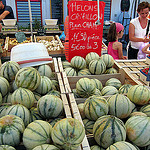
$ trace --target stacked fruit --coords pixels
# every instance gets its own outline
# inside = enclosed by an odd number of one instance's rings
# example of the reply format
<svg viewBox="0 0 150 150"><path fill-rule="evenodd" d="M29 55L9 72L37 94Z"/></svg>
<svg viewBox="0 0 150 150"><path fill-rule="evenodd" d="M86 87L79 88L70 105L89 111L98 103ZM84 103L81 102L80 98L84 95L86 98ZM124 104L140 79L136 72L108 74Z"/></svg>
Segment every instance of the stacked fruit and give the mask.
<svg viewBox="0 0 150 150"><path fill-rule="evenodd" d="M91 52L86 55L85 60L84 58L80 56L76 56L72 58L70 62L63 61L63 68L64 68L67 75L68 76L78 76L93 75L107 74L105 73L110 74L117 73L117 70L111 66L115 65L114 64L114 60L112 56L108 54L105 54L100 57L97 53L93 52Z"/></svg>
<svg viewBox="0 0 150 150"><path fill-rule="evenodd" d="M58 81L54 77L51 67L48 65L42 65L35 68L31 67L26 67L21 69L17 63L12 61L8 61L3 64L0 69L0 117L0 144L3 149L5 148L13 149L11 146L16 147L22 142L26 149L31 149L38 150L43 148L56 149L77 149L82 142L85 135L85 130L81 123L77 120L72 118L64 118L63 111L63 102L60 95ZM53 121L56 118L61 118L57 123ZM51 122L55 124L52 128Z"/></svg>
<svg viewBox="0 0 150 150"><path fill-rule="evenodd" d="M116 92L109 94L108 98L101 96L103 92L104 87L100 90L101 94L95 94L94 86L96 90L97 88L96 84L94 84L93 79L81 78L76 84L76 96L82 97L86 98L84 102L78 104L79 111L83 120L84 126L85 126L86 134L93 134L95 140L97 144L91 147L91 149L101 149L114 150L129 149L129 147L134 150L139 149L144 149L148 150L150 143L149 139L150 137L149 133L150 127L150 106L149 102L150 98L150 92L148 88L144 86L140 85L131 85L127 84L123 85L116 81L119 79L110 79L106 81L105 85L109 86L106 93L111 91L111 86L115 88ZM96 83L99 84L98 80Z"/></svg>

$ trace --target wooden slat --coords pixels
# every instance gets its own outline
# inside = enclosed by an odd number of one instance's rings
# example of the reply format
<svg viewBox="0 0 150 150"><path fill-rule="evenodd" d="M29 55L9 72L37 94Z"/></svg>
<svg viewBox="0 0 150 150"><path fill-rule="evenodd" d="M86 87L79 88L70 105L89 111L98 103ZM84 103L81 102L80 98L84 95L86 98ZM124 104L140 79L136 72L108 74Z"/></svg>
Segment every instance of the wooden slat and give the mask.
<svg viewBox="0 0 150 150"><path fill-rule="evenodd" d="M53 58L54 66L56 74L58 71L59 73L58 63L56 58Z"/></svg>
<svg viewBox="0 0 150 150"><path fill-rule="evenodd" d="M81 116L79 110L77 106L77 104L75 100L74 95L75 94L71 93L69 95L69 99L72 111L73 115L74 118L79 120L82 124L84 126ZM85 136L82 143L82 149L85 150L90 150L90 146L86 136Z"/></svg>
<svg viewBox="0 0 150 150"><path fill-rule="evenodd" d="M58 61L59 71L62 72L64 72L63 65L60 57L59 56Z"/></svg>

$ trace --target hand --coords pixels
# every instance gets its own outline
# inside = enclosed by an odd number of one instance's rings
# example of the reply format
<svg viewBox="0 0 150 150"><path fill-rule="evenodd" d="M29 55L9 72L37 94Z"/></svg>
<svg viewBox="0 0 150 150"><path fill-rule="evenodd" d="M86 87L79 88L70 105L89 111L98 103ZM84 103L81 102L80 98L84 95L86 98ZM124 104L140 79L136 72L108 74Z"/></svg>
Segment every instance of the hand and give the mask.
<svg viewBox="0 0 150 150"><path fill-rule="evenodd" d="M146 36L143 40L144 43L150 42L150 38L149 40Z"/></svg>
<svg viewBox="0 0 150 150"><path fill-rule="evenodd" d="M127 59L127 56L123 56L123 59Z"/></svg>

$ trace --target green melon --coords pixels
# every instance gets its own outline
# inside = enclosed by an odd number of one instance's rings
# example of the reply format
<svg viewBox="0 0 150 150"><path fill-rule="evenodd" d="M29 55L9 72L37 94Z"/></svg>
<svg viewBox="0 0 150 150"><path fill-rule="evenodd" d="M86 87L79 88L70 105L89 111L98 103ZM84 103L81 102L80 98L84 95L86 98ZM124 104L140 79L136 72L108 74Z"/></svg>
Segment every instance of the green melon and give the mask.
<svg viewBox="0 0 150 150"><path fill-rule="evenodd" d="M106 96L113 95L118 93L118 90L113 86L105 86L101 91L102 96Z"/></svg>
<svg viewBox="0 0 150 150"><path fill-rule="evenodd" d="M62 64L64 69L67 68L71 67L71 63L67 61L63 61Z"/></svg>
<svg viewBox="0 0 150 150"><path fill-rule="evenodd" d="M8 61L4 63L3 63L1 67L0 68L0 75L8 80L9 82L14 80L15 78L16 73L20 70L20 67L18 63L13 61Z"/></svg>
<svg viewBox="0 0 150 150"><path fill-rule="evenodd" d="M120 94L127 94L129 89L132 85L130 84L125 84L121 86L118 91Z"/></svg>
<svg viewBox="0 0 150 150"><path fill-rule="evenodd" d="M90 96L94 94L96 90L96 87L95 86L89 78L82 78L78 80L76 84L76 90L78 95L82 97L86 97L85 98Z"/></svg>
<svg viewBox="0 0 150 150"><path fill-rule="evenodd" d="M53 77L52 76L52 70L50 66L45 64L38 66L37 70L41 76L45 76L49 78Z"/></svg>
<svg viewBox="0 0 150 150"><path fill-rule="evenodd" d="M14 147L7 145L0 145L0 150L16 150Z"/></svg>
<svg viewBox="0 0 150 150"><path fill-rule="evenodd" d="M126 139L126 129L124 124L122 120L114 116L110 115L105 115L103 116L98 118L95 123L93 128L93 132L94 138L99 145L104 148L107 148L114 143L120 141L125 141Z"/></svg>
<svg viewBox="0 0 150 150"><path fill-rule="evenodd" d="M5 145L16 146L20 144L21 140L21 135L24 131L25 127L22 119L19 117L15 115L7 115L0 118L0 145Z"/></svg>
<svg viewBox="0 0 150 150"><path fill-rule="evenodd" d="M26 88L32 91L34 90L39 86L41 79L39 72L34 68L32 67L27 67L20 69L17 73L15 78L15 82L17 86L17 87L21 87Z"/></svg>
<svg viewBox="0 0 150 150"><path fill-rule="evenodd" d="M7 108L10 106L6 104L5 105L1 105L0 108L0 118L4 116L5 116Z"/></svg>
<svg viewBox="0 0 150 150"><path fill-rule="evenodd" d="M44 144L37 146L31 150L60 150L60 149L53 145L47 144Z"/></svg>
<svg viewBox="0 0 150 150"><path fill-rule="evenodd" d="M59 82L57 80L53 79L50 81L52 82L52 86L53 90L57 90L58 92L59 88Z"/></svg>
<svg viewBox="0 0 150 150"><path fill-rule="evenodd" d="M70 61L72 67L78 70L80 70L86 68L86 62L84 58L80 56L75 56L71 59L71 63Z"/></svg>
<svg viewBox="0 0 150 150"><path fill-rule="evenodd" d="M8 92L7 95L6 94L3 98L3 103L11 103L11 101L12 93Z"/></svg>
<svg viewBox="0 0 150 150"><path fill-rule="evenodd" d="M121 83L119 79L115 78L110 78L110 79L106 81L105 86L113 86L118 89L120 88L122 84Z"/></svg>
<svg viewBox="0 0 150 150"><path fill-rule="evenodd" d="M79 120L72 118L66 118L64 119L63 119L57 122L53 128L51 136L52 136L52 140L56 146L57 146L61 149L76 150L82 142L85 136L85 130L83 126Z"/></svg>
<svg viewBox="0 0 150 150"><path fill-rule="evenodd" d="M105 74L115 74L119 72L114 68L108 68L110 69L106 69Z"/></svg>
<svg viewBox="0 0 150 150"><path fill-rule="evenodd" d="M37 101L41 98L41 95L38 93L34 91L33 92L34 96L36 102Z"/></svg>
<svg viewBox="0 0 150 150"><path fill-rule="evenodd" d="M147 116L145 113L137 111L133 112L129 115L129 117L136 116Z"/></svg>
<svg viewBox="0 0 150 150"><path fill-rule="evenodd" d="M92 60L89 64L89 71L92 73L90 74L98 75L103 74L106 70L106 66L104 62L100 57L98 60Z"/></svg>
<svg viewBox="0 0 150 150"><path fill-rule="evenodd" d="M112 115L113 115L121 119L126 118L130 115L132 111L135 107L135 104L130 101L128 97L121 94L116 94L114 95L113 95L107 99L107 100L109 107L109 114Z"/></svg>
<svg viewBox="0 0 150 150"><path fill-rule="evenodd" d="M35 98L33 92L28 89L22 88L21 87L19 88L13 92L12 96L11 97L11 103L14 104L21 104L25 106L27 108L31 108L34 104Z"/></svg>
<svg viewBox="0 0 150 150"><path fill-rule="evenodd" d="M0 76L0 92L4 98L5 94L6 96L9 91L10 85L8 81L3 77Z"/></svg>
<svg viewBox="0 0 150 150"><path fill-rule="evenodd" d="M61 98L61 93L60 92L55 90L52 90L48 92L47 95L54 95L60 98Z"/></svg>
<svg viewBox="0 0 150 150"><path fill-rule="evenodd" d="M31 149L35 148L35 147L43 144L47 144L51 142L51 137L52 127L48 122L41 120L35 120L35 121L29 124L24 131L23 136L23 143L26 148L30 150Z"/></svg>
<svg viewBox="0 0 150 150"><path fill-rule="evenodd" d="M102 96L102 95L99 89L96 88L96 90L94 94L94 95L98 96Z"/></svg>
<svg viewBox="0 0 150 150"><path fill-rule="evenodd" d="M79 94L78 94L76 89L72 89L72 93L73 92L75 98L80 98Z"/></svg>
<svg viewBox="0 0 150 150"><path fill-rule="evenodd" d="M82 76L91 75L90 71L88 70L90 69L85 68L83 69L78 71L78 76Z"/></svg>
<svg viewBox="0 0 150 150"><path fill-rule="evenodd" d="M69 67L65 69L65 72L67 76L77 76L77 70L76 72L75 68L71 67Z"/></svg>
<svg viewBox="0 0 150 150"><path fill-rule="evenodd" d="M82 119L86 118L85 117L84 107L84 103L81 103L77 105Z"/></svg>
<svg viewBox="0 0 150 150"><path fill-rule="evenodd" d="M96 60L99 59L99 55L98 54L94 52L91 52L87 54L85 58L87 65L89 65L89 64L92 60Z"/></svg>
<svg viewBox="0 0 150 150"><path fill-rule="evenodd" d="M58 97L53 95L44 95L46 96L42 96L37 103L37 109L39 113L42 117L42 118L47 119L53 118L57 117L62 114L63 108L63 104L62 100Z"/></svg>
<svg viewBox="0 0 150 150"><path fill-rule="evenodd" d="M61 118L57 118L53 119L50 119L49 123L50 123L53 128L54 126L58 121L62 120L62 118Z"/></svg>
<svg viewBox="0 0 150 150"><path fill-rule="evenodd" d="M137 148L133 145L131 143L124 141L120 141L118 142L117 142L108 147L106 150L137 150Z"/></svg>
<svg viewBox="0 0 150 150"><path fill-rule="evenodd" d="M36 120L42 120L42 118L39 113L38 114L37 108L33 107L30 109L30 123Z"/></svg>
<svg viewBox="0 0 150 150"><path fill-rule="evenodd" d="M105 149L97 145L93 145L92 147L91 145L91 150L105 150Z"/></svg>
<svg viewBox="0 0 150 150"><path fill-rule="evenodd" d="M105 54L101 56L101 58L105 63L107 68L109 68L113 66L114 64L114 60L112 56L108 54Z"/></svg>
<svg viewBox="0 0 150 150"><path fill-rule="evenodd" d="M91 80L95 86L95 87L101 91L103 87L103 86L101 81L95 78L91 79Z"/></svg>
<svg viewBox="0 0 150 150"><path fill-rule="evenodd" d="M134 103L138 105L144 105L148 103L150 99L150 93L149 89L142 85L135 85L133 86L128 90L127 97Z"/></svg>
<svg viewBox="0 0 150 150"><path fill-rule="evenodd" d="M84 128L85 128L86 135L94 133L93 132L93 128L95 121L87 119L83 119Z"/></svg>
<svg viewBox="0 0 150 150"><path fill-rule="evenodd" d="M150 133L149 135L150 127L150 118L145 116L133 116L129 118L126 122L126 124L125 122L127 136L130 141L136 145L140 147L144 147L150 145Z"/></svg>
<svg viewBox="0 0 150 150"><path fill-rule="evenodd" d="M149 117L150 117L150 104L149 104L142 106L140 109L140 111L144 113Z"/></svg>
<svg viewBox="0 0 150 150"><path fill-rule="evenodd" d="M3 102L3 100L1 92L0 95L0 106Z"/></svg>
<svg viewBox="0 0 150 150"><path fill-rule="evenodd" d="M90 96L89 99L88 97L84 103L84 111L86 118L90 119L91 120L97 120L100 116L107 115L108 113L108 107L109 109L108 104L106 100L106 99L101 96L97 96L93 95L95 96Z"/></svg>
<svg viewBox="0 0 150 150"><path fill-rule="evenodd" d="M47 94L51 89L52 91L52 84L51 80L47 77L45 76L41 76L41 81L37 88L36 87L35 92L39 93L40 95L44 95Z"/></svg>
<svg viewBox="0 0 150 150"><path fill-rule="evenodd" d="M25 127L29 124L30 120L30 111L24 106L20 104L16 104L16 105L9 106L6 111L5 115L15 115L19 117L23 120Z"/></svg>

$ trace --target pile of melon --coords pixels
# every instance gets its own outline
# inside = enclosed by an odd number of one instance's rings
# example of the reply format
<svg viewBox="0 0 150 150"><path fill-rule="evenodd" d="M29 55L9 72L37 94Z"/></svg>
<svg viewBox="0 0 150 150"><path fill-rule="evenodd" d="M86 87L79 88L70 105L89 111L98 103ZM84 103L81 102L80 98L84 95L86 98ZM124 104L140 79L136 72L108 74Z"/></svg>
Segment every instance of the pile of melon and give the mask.
<svg viewBox="0 0 150 150"><path fill-rule="evenodd" d="M30 150L32 149L36 150L49 149L69 149L76 150L82 142L85 135L85 130L82 124L77 120L73 118L65 118L63 103L59 89L59 85L54 73L49 65L42 65L35 67L29 67L21 68L17 63L12 61L7 62L3 63L0 69L0 149L18 149L18 147L22 145L19 149L24 149L23 147Z"/></svg>
<svg viewBox="0 0 150 150"><path fill-rule="evenodd" d="M108 74L112 74L117 73L117 71L114 67L113 69L114 61L114 60L112 56L108 54L105 54L100 57L97 53L93 52L91 52L86 55L85 60L83 57L79 56L74 56L71 60L70 62L64 61L62 64L67 76L80 76L93 75Z"/></svg>
<svg viewBox="0 0 150 150"><path fill-rule="evenodd" d="M107 80L104 87L100 86L102 85L98 79L80 78L76 84L76 91L75 95L86 99L83 99L83 102L78 104L78 108L84 124L86 135L92 134L97 145L93 145L90 149L115 150L126 150L130 149L135 150L149 150L150 148L150 102L149 104L150 98L150 90L146 86L140 85L121 84L118 79L110 78L112 79ZM113 86L116 90L116 92L111 92ZM109 93L106 98L103 93ZM106 90L103 89L108 86L110 87ZM100 92L95 92L98 88ZM93 82L94 79L97 82Z"/></svg>

